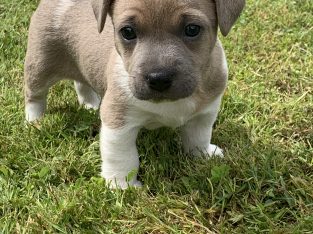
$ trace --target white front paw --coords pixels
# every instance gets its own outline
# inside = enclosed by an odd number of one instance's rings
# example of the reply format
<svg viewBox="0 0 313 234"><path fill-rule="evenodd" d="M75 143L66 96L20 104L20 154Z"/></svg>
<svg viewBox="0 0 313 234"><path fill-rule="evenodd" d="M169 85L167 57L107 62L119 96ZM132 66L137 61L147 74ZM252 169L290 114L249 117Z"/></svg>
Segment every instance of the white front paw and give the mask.
<svg viewBox="0 0 313 234"><path fill-rule="evenodd" d="M198 157L214 157L212 156L224 157L223 152L223 150L217 146L213 144L211 144L207 147L193 147L193 148L191 151L190 148L184 151L187 153L190 153L195 156Z"/></svg>
<svg viewBox="0 0 313 234"><path fill-rule="evenodd" d="M212 156L224 157L223 150L217 146L213 144L210 144L209 147L208 152L209 156L213 157Z"/></svg>
<svg viewBox="0 0 313 234"><path fill-rule="evenodd" d="M138 188L142 187L142 183L141 182L137 180L137 170L134 170L128 173L126 172L122 172L118 173L111 171L107 171L102 169L101 174L102 177L106 180L106 184L107 184L109 188L114 189L122 189L124 190L130 187L134 187Z"/></svg>
<svg viewBox="0 0 313 234"><path fill-rule="evenodd" d="M107 184L108 185L110 189L120 189L125 190L129 188L130 187L140 188L142 187L142 183L136 179L135 179L131 181L126 181L126 179L122 179L115 178L111 179L105 179Z"/></svg>

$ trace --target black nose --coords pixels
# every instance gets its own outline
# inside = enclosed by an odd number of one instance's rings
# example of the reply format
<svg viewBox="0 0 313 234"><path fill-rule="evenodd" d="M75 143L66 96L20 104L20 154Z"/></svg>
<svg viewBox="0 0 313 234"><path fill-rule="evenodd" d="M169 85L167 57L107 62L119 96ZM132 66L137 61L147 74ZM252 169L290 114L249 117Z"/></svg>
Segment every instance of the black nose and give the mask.
<svg viewBox="0 0 313 234"><path fill-rule="evenodd" d="M175 77L175 72L171 70L163 70L161 71L153 72L146 75L146 79L150 88L157 91L161 92L166 90L170 88L172 84L173 80L174 75Z"/></svg>

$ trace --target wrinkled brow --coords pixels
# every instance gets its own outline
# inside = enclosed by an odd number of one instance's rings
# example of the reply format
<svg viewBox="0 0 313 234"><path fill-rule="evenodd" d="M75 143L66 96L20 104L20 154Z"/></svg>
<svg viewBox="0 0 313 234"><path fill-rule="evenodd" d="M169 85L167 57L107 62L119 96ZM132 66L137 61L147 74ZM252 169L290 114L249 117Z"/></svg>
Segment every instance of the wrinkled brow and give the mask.
<svg viewBox="0 0 313 234"><path fill-rule="evenodd" d="M180 12L180 17L182 17L184 19L193 20L197 22L201 22L205 24L209 24L210 22L210 20L207 15L198 10L192 9L191 9L184 11Z"/></svg>
<svg viewBox="0 0 313 234"><path fill-rule="evenodd" d="M134 24L138 16L143 15L144 13L143 9L141 9L137 7L134 7L126 10L120 15L116 18L119 23L120 21L120 24Z"/></svg>

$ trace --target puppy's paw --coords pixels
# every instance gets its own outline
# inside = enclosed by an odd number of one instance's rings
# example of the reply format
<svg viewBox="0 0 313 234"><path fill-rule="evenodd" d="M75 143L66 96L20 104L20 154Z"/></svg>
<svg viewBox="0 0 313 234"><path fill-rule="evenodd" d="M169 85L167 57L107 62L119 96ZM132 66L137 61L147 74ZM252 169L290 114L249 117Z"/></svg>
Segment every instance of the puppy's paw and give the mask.
<svg viewBox="0 0 313 234"><path fill-rule="evenodd" d="M98 103L88 103L84 102L86 103L81 104L85 109L90 110L98 110L99 108L99 107Z"/></svg>
<svg viewBox="0 0 313 234"><path fill-rule="evenodd" d="M125 179L118 179L114 178L116 179L106 179L107 185L108 183L109 188L114 190L116 189L120 189L125 190L129 188L130 187L141 188L143 186L141 182L137 180L133 180L128 182L127 183Z"/></svg>
<svg viewBox="0 0 313 234"><path fill-rule="evenodd" d="M98 110L100 105L100 98L97 98L99 97L95 95L97 94L92 94L88 97L84 96L85 97L80 96L78 97L79 103L82 106L86 109L89 110Z"/></svg>
<svg viewBox="0 0 313 234"><path fill-rule="evenodd" d="M213 144L210 144L208 147L204 148L197 148L191 151L189 149L189 153L196 157L204 157L208 158L216 156L219 157L224 157L223 152L223 150L217 146Z"/></svg>
<svg viewBox="0 0 313 234"><path fill-rule="evenodd" d="M137 180L133 183L132 187L138 188L142 188L143 186L141 182Z"/></svg>
<svg viewBox="0 0 313 234"><path fill-rule="evenodd" d="M38 100L40 101L27 102L25 106L25 121L28 123L34 123L39 122L39 120L43 117L45 110L45 100Z"/></svg>
<svg viewBox="0 0 313 234"><path fill-rule="evenodd" d="M208 153L211 158L213 156L224 157L223 150L217 146L213 144L210 144L209 146Z"/></svg>

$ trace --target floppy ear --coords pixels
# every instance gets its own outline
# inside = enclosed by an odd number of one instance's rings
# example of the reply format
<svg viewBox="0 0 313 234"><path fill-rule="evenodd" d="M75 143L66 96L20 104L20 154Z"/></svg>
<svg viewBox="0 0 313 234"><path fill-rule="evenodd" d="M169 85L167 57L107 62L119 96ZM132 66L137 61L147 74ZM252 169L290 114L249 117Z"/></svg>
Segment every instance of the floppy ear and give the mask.
<svg viewBox="0 0 313 234"><path fill-rule="evenodd" d="M227 36L231 29L233 25L239 16L243 9L245 5L245 0L215 0L216 2L217 14L218 22L221 32L223 36Z"/></svg>
<svg viewBox="0 0 313 234"><path fill-rule="evenodd" d="M104 27L106 19L110 6L112 2L112 0L91 0L91 4L97 21L98 23L98 29L99 33L101 33Z"/></svg>

